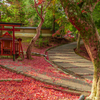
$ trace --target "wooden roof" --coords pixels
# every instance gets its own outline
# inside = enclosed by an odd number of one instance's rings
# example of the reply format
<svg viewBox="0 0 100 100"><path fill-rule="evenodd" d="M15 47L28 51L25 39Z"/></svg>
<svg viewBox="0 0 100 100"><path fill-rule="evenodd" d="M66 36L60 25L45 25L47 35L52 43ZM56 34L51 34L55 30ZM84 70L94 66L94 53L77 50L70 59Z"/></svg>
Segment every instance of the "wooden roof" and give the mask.
<svg viewBox="0 0 100 100"><path fill-rule="evenodd" d="M6 33L1 36L4 37L6 36L12 38L12 34L11 36L7 31Z"/></svg>
<svg viewBox="0 0 100 100"><path fill-rule="evenodd" d="M13 40L12 37L12 35L11 35L7 32L1 36L0 41L3 40ZM17 41L17 39L14 40Z"/></svg>
<svg viewBox="0 0 100 100"><path fill-rule="evenodd" d="M0 22L0 26L21 26L23 24L19 23L10 23Z"/></svg>

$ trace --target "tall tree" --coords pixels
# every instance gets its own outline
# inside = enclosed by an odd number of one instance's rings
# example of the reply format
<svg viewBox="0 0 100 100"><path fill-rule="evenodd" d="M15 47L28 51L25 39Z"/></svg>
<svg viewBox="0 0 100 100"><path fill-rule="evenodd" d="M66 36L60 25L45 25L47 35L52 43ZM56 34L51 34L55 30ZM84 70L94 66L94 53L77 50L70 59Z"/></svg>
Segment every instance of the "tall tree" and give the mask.
<svg viewBox="0 0 100 100"><path fill-rule="evenodd" d="M99 37L97 29L93 20L92 13L96 5L100 0L60 0L63 7L67 16L68 16L69 20L75 28L79 31L84 43L86 49L90 57L94 67L94 71L92 87L90 96L86 99L89 100L100 100L100 48Z"/></svg>
<svg viewBox="0 0 100 100"><path fill-rule="evenodd" d="M39 16L41 20L36 30L36 34L32 39L27 49L27 58L30 59L31 58L31 54L32 48L38 38L39 38L42 25L43 25L45 17L47 7L50 5L51 1L52 0L47 1L49 0L38 0L38 2L35 0L34 1L34 6L38 15ZM40 9L40 13L39 10L38 9Z"/></svg>

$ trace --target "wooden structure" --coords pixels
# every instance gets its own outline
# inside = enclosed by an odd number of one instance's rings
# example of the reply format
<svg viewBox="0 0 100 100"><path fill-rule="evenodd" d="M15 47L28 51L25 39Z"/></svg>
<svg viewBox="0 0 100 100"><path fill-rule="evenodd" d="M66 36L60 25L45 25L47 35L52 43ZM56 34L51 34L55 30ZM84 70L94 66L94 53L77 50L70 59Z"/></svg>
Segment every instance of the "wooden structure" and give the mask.
<svg viewBox="0 0 100 100"><path fill-rule="evenodd" d="M1 36L0 41L0 55L11 56L13 53L13 44L12 40L13 40L11 35L7 32L5 34ZM20 39L15 39L15 57L18 58L16 57L20 56L21 53L24 57L23 52L23 51L21 43L22 39L18 38Z"/></svg>
<svg viewBox="0 0 100 100"><path fill-rule="evenodd" d="M10 52L9 55L13 55L13 61L15 61L15 53L16 53L16 50L19 51L19 56L21 52L20 52L20 50L22 47L20 46L21 45L21 39L19 39L19 42L17 41L17 42L15 42L15 31L20 31L21 30L15 29L15 27L20 27L22 24L21 23L3 23L3 22L0 22L0 25L1 27L0 30L12 31L13 32L13 36L8 35L8 33L4 34L3 37L1 38L1 55L8 55L8 54L5 53L5 52ZM11 26L12 27L12 29L9 29L9 28L5 28L5 26ZM22 54L23 54L23 51L22 51ZM18 49L16 49L18 47ZM9 38L8 37L9 37ZM7 38L8 38L8 39ZM18 43L17 42L18 42ZM17 46L18 45L18 46ZM15 49L16 49L16 50ZM19 50L18 50L19 49Z"/></svg>

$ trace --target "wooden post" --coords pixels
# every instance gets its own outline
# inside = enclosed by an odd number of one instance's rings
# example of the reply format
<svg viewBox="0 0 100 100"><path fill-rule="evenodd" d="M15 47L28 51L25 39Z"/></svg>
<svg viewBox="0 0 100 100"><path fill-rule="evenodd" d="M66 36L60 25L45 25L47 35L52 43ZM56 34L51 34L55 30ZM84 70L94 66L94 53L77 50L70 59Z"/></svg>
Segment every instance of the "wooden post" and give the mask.
<svg viewBox="0 0 100 100"><path fill-rule="evenodd" d="M19 55L20 57L20 52L21 42L19 39Z"/></svg>
<svg viewBox="0 0 100 100"><path fill-rule="evenodd" d="M3 41L1 41L1 55L3 55Z"/></svg>
<svg viewBox="0 0 100 100"><path fill-rule="evenodd" d="M15 61L15 34L14 31L15 33L14 29L14 25L13 27L13 61Z"/></svg>
<svg viewBox="0 0 100 100"><path fill-rule="evenodd" d="M24 57L23 53L22 44L21 43L22 39L20 38L18 39L19 43L19 55L20 57L21 52Z"/></svg>
<svg viewBox="0 0 100 100"><path fill-rule="evenodd" d="M10 53L12 56L12 41L10 41L10 49L11 47Z"/></svg>

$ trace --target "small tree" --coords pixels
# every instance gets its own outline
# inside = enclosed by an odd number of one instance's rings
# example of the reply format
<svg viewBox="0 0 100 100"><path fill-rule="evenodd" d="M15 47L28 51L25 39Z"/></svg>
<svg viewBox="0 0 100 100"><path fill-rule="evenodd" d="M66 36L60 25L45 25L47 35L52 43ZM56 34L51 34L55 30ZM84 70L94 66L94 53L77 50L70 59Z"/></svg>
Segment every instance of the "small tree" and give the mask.
<svg viewBox="0 0 100 100"><path fill-rule="evenodd" d="M48 0L38 0L38 2L35 1L37 0L34 0L34 4L35 2L34 6L38 15L39 16L41 20L36 30L36 34L32 39L27 49L27 59L30 59L31 58L31 54L32 48L38 38L39 38L42 25L43 25L45 17L47 7L50 5L51 1L52 0L46 1ZM39 11L40 9L40 13ZM38 11L38 9L39 9L39 10Z"/></svg>

